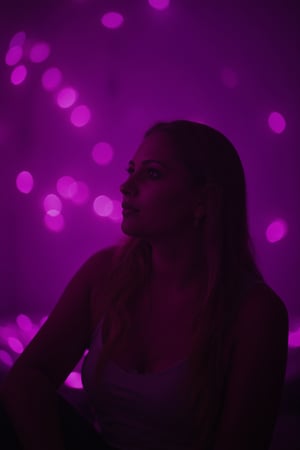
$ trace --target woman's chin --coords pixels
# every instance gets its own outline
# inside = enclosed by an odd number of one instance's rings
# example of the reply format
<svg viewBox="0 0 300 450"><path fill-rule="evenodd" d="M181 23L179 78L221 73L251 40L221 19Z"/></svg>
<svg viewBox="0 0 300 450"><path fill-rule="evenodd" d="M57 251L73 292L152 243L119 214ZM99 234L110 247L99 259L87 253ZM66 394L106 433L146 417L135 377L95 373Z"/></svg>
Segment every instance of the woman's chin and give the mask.
<svg viewBox="0 0 300 450"><path fill-rule="evenodd" d="M121 223L121 229L123 233L132 236L139 236L140 234L138 231L138 227L133 225L134 224L129 224L125 221L123 220Z"/></svg>

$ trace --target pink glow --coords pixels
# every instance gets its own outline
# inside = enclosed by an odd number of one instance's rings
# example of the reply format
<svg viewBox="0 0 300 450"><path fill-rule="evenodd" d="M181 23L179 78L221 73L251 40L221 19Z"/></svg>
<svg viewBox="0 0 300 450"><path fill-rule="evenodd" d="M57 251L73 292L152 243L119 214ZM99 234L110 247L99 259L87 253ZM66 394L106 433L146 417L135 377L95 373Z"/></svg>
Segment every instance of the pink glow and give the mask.
<svg viewBox="0 0 300 450"><path fill-rule="evenodd" d="M8 367L10 367L12 366L14 362L13 359L9 353L3 350L0 350L0 361L2 361L2 363Z"/></svg>
<svg viewBox="0 0 300 450"><path fill-rule="evenodd" d="M74 179L73 177L68 176L64 176L60 178L59 178L56 185L57 192L61 195L60 196L66 199L70 199L74 197L76 195L78 188L77 184Z"/></svg>
<svg viewBox="0 0 300 450"><path fill-rule="evenodd" d="M77 389L82 389L83 387L80 373L73 371L75 372L71 372L65 381L65 383L64 384L72 388Z"/></svg>
<svg viewBox="0 0 300 450"><path fill-rule="evenodd" d="M73 89L73 88L69 87L63 89L59 91L56 98L58 106L59 106L64 109L71 107L75 102L77 100L78 96L77 92Z"/></svg>
<svg viewBox="0 0 300 450"><path fill-rule="evenodd" d="M109 217L113 210L113 203L111 199L105 195L100 195L94 200L93 204L93 208L96 214L102 217Z"/></svg>
<svg viewBox="0 0 300 450"><path fill-rule="evenodd" d="M21 171L17 176L16 181L16 185L19 191L23 193L27 194L31 192L33 188L33 178L30 172L26 171Z"/></svg>
<svg viewBox="0 0 300 450"><path fill-rule="evenodd" d="M26 342L24 342L25 346L29 343L38 331L40 329L35 325L33 324L31 329L29 330L25 330L23 331L25 334L24 338Z"/></svg>
<svg viewBox="0 0 300 450"><path fill-rule="evenodd" d="M62 208L62 203L59 197L55 194L50 194L45 197L45 198L43 203L46 214L53 217L58 216L60 215Z"/></svg>
<svg viewBox="0 0 300 450"><path fill-rule="evenodd" d="M286 236L288 228L287 224L284 220L280 219L273 221L268 227L266 231L266 236L268 241L271 243L277 242L281 240Z"/></svg>
<svg viewBox="0 0 300 450"><path fill-rule="evenodd" d="M277 133L278 134L282 133L285 130L286 126L286 122L284 118L280 113L276 112L272 112L269 116L268 121L269 126L273 132Z"/></svg>
<svg viewBox="0 0 300 450"><path fill-rule="evenodd" d="M122 202L113 200L112 202L113 204L113 208L111 213L109 216L109 217L113 222L120 223L122 220L122 208L121 203Z"/></svg>
<svg viewBox="0 0 300 450"><path fill-rule="evenodd" d="M21 341L18 339L14 337L9 337L7 341L8 345L15 353L20 354L23 352L24 348L24 347Z"/></svg>
<svg viewBox="0 0 300 450"><path fill-rule="evenodd" d="M43 73L42 78L42 85L46 91L52 91L56 89L61 84L62 78L62 74L60 70L57 68L53 67L48 69Z"/></svg>
<svg viewBox="0 0 300 450"><path fill-rule="evenodd" d="M16 321L19 328L24 331L31 331L33 327L33 325L31 319L27 316L23 314L21 314L17 316Z"/></svg>
<svg viewBox="0 0 300 450"><path fill-rule="evenodd" d="M27 68L23 65L18 65L20 66L16 66L12 72L11 75L10 79L12 84L17 85L21 84L25 79L27 75Z"/></svg>
<svg viewBox="0 0 300 450"><path fill-rule="evenodd" d="M21 59L23 55L23 48L20 46L16 46L9 48L9 49L6 54L5 61L8 66L13 66L18 63Z"/></svg>
<svg viewBox="0 0 300 450"><path fill-rule="evenodd" d="M221 72L221 79L224 85L229 88L235 88L238 84L238 78L236 73L233 69L226 67L228 68L223 68Z"/></svg>
<svg viewBox="0 0 300 450"><path fill-rule="evenodd" d="M76 181L76 191L72 197L71 200L74 204L79 205L83 204L87 202L90 194L89 193L89 189L85 182L78 181L77 183Z"/></svg>
<svg viewBox="0 0 300 450"><path fill-rule="evenodd" d="M74 108L71 114L71 122L74 126L78 127L82 127L84 126L90 121L91 115L90 111L88 107L84 105L81 105Z"/></svg>
<svg viewBox="0 0 300 450"><path fill-rule="evenodd" d="M29 54L29 58L32 62L37 63L39 63L45 61L48 57L50 53L50 47L48 43L44 42L41 42L34 44L31 49Z"/></svg>
<svg viewBox="0 0 300 450"><path fill-rule="evenodd" d="M123 24L124 20L122 15L120 13L114 12L110 12L105 14L104 14L101 19L101 22L104 27L111 29L115 29L119 27Z"/></svg>
<svg viewBox="0 0 300 450"><path fill-rule="evenodd" d="M169 7L170 1L171 0L148 0L150 6L151 6L155 9L159 10L163 10Z"/></svg>
<svg viewBox="0 0 300 450"><path fill-rule="evenodd" d="M41 318L43 319L40 320L40 327L47 321L48 317L49 316L45 316Z"/></svg>
<svg viewBox="0 0 300 450"><path fill-rule="evenodd" d="M288 344L289 347L293 348L300 347L300 326L297 330L289 333Z"/></svg>
<svg viewBox="0 0 300 450"><path fill-rule="evenodd" d="M12 38L10 42L9 47L19 46L23 46L25 42L26 38L26 33L22 31L17 33L12 37Z"/></svg>
<svg viewBox="0 0 300 450"><path fill-rule="evenodd" d="M93 147L92 152L92 157L95 162L100 165L105 165L109 164L112 160L113 150L110 144L109 144L105 142L99 142Z"/></svg>
<svg viewBox="0 0 300 450"><path fill-rule="evenodd" d="M63 216L61 214L56 216L50 216L49 214L45 214L44 217L44 222L46 226L50 231L57 232L61 232L64 228L65 227L64 220Z"/></svg>

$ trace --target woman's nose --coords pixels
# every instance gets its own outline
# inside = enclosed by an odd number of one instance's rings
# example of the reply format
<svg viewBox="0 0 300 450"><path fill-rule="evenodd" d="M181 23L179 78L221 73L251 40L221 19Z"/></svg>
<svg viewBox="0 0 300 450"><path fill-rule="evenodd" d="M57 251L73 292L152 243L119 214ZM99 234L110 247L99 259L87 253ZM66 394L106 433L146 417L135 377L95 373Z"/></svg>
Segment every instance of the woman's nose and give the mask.
<svg viewBox="0 0 300 450"><path fill-rule="evenodd" d="M121 193L126 194L136 191L136 187L135 187L134 183L127 181L120 185L120 189Z"/></svg>

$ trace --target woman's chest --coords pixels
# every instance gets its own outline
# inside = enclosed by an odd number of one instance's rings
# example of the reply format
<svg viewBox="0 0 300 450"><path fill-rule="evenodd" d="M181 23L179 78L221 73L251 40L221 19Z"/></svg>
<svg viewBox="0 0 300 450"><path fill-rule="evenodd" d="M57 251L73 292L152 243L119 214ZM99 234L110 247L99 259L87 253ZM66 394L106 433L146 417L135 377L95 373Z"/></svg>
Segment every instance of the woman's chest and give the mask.
<svg viewBox="0 0 300 450"><path fill-rule="evenodd" d="M161 298L156 297L154 303L148 295L141 299L133 313L132 320L132 324L123 339L122 351L116 351L113 358L116 363L121 367L127 370L136 370L142 373L148 372L157 372L165 370L173 366L178 362L188 357L192 343L192 326L193 312L187 298L183 299L176 298L165 300L165 297L160 294Z"/></svg>

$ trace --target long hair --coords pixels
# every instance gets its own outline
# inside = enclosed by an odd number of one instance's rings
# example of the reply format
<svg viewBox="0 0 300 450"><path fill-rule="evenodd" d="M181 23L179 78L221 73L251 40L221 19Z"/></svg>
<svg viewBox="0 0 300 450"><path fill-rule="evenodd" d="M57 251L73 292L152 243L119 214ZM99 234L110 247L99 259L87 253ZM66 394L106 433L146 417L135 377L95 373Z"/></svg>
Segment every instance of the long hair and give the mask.
<svg viewBox="0 0 300 450"><path fill-rule="evenodd" d="M207 286L204 298L199 299L199 312L195 316L192 326L193 338L192 348L188 358L188 376L185 387L188 401L193 408L196 434L193 442L194 448L210 449L213 444L215 430L221 413L228 369L229 354L225 354L226 345L237 315L245 272L264 281L255 261L255 253L248 226L246 185L243 167L238 154L231 142L222 134L209 126L185 120L178 120L170 122L160 122L151 127L145 134L144 138L154 133L165 133L170 139L177 157L190 174L191 185L207 188L206 217L201 225L208 273ZM123 348L122 337L130 325L132 307L138 302L151 274L151 246L141 238L125 236L117 245L113 257L113 268L102 295L107 297L106 318L103 331L107 338L98 362L97 377L116 347Z"/></svg>

